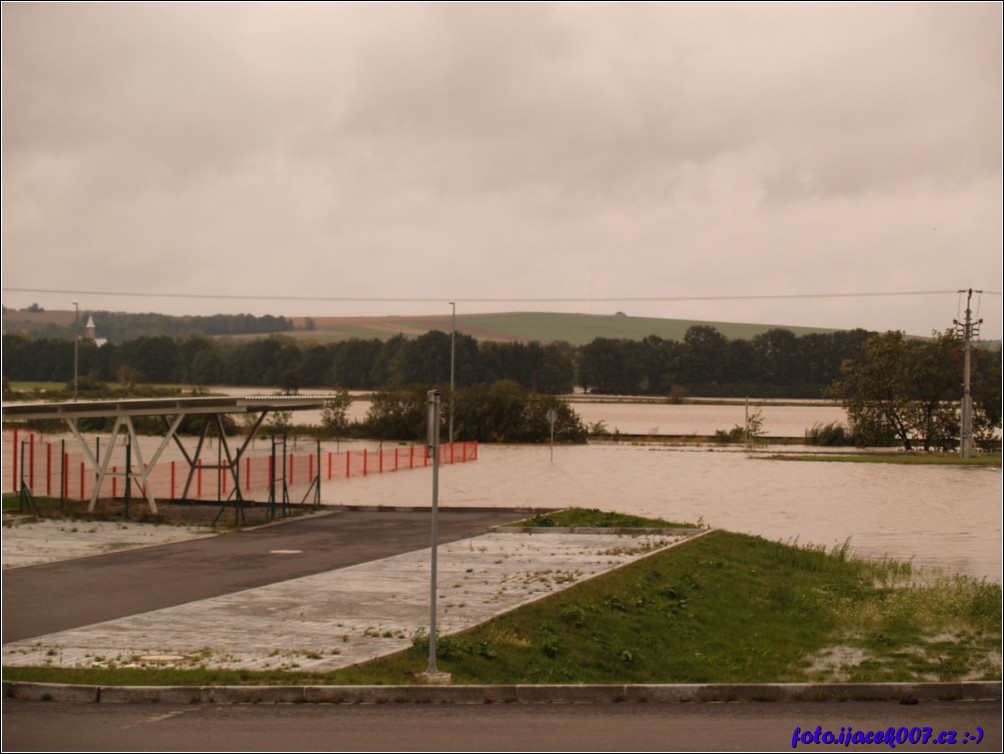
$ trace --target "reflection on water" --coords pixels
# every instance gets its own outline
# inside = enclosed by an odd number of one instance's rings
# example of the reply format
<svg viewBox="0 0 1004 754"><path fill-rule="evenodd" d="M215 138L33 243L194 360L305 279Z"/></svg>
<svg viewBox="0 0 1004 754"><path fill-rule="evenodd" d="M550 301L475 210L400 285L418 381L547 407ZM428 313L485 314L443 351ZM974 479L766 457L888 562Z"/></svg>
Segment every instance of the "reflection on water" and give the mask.
<svg viewBox="0 0 1004 754"><path fill-rule="evenodd" d="M457 507L519 505L538 507L586 506L707 525L784 541L788 540L834 547L849 539L854 553L913 561L915 565L936 566L979 577L1001 581L1001 471L976 468L843 463L789 462L748 457L742 452L701 449L667 449L653 446L607 445L557 447L552 464L547 446L482 446L477 463L441 469L440 505ZM342 504L428 505L431 493L428 471L417 471L325 484L322 493L324 502Z"/></svg>

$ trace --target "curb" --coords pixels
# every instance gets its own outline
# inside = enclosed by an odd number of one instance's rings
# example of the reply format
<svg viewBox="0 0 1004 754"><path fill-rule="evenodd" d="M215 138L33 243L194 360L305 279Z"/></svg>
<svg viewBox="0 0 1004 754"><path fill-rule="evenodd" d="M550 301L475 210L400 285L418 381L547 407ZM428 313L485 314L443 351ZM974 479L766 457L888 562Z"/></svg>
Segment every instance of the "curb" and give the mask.
<svg viewBox="0 0 1004 754"><path fill-rule="evenodd" d="M870 701L915 704L921 701L1001 701L1002 682L991 682L848 684L791 683L771 684L573 685L498 685L318 686L90 686L3 681L3 698L30 701L130 704L288 704L311 703L336 704L600 704L623 703L794 702Z"/></svg>
<svg viewBox="0 0 1004 754"><path fill-rule="evenodd" d="M500 525L489 528L489 533L532 535L554 534L613 535L629 537L646 536L666 536L691 537L704 532L710 532L711 528L679 527L583 527L520 526Z"/></svg>

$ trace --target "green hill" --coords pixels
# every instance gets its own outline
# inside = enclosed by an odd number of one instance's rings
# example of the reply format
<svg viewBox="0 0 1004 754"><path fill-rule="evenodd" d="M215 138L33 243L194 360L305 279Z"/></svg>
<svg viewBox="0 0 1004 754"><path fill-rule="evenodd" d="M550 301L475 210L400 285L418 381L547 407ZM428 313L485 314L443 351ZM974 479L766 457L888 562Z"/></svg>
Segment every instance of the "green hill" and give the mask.
<svg viewBox="0 0 1004 754"><path fill-rule="evenodd" d="M583 345L598 337L637 340L653 335L669 340L681 341L689 328L696 325L710 325L730 339L748 339L773 328L782 327L798 335L834 331L830 329L761 324L751 324L609 315L529 312L456 315L457 331L484 341L539 341L543 343L566 341L574 345ZM450 331L452 324L451 314L437 316L292 318L297 329L292 333L296 337L323 342L330 342L355 338L384 340L400 334L410 337L421 335L431 330Z"/></svg>

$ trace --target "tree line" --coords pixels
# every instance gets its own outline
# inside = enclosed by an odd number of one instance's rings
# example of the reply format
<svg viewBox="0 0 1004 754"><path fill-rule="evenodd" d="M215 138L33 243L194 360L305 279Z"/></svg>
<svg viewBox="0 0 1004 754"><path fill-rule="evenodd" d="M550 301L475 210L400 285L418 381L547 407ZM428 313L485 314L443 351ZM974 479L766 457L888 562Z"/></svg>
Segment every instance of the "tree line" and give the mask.
<svg viewBox="0 0 1004 754"><path fill-rule="evenodd" d="M958 405L962 391L962 341L951 331L926 339L911 339L896 331L881 334L858 330L797 336L785 329L773 329L748 340L730 340L711 326L693 326L681 342L652 336L639 341L598 338L578 348L567 343L480 342L467 335L432 331L416 338L356 339L327 344L301 342L283 335L245 340L198 336L144 336L118 344L81 340L78 355L81 394L101 382L187 384L197 386L227 384L295 391L304 388L383 391L364 430L384 438L405 430L410 437L422 419L421 406L426 386L448 384L451 367L451 349L455 349L455 385L464 392L456 416L468 439L519 438L527 435L520 422L540 423L536 415L556 405L532 397L570 393L577 384L593 393L682 396L728 396L833 398L848 411L849 427L818 432L836 442L930 448L955 447L959 436ZM3 335L4 381L72 381L75 345L68 339ZM1001 349L974 349L972 385L977 439L993 446L1001 421ZM568 424L569 433L577 436L582 428Z"/></svg>
<svg viewBox="0 0 1004 754"><path fill-rule="evenodd" d="M872 333L861 330L797 336L785 329L772 329L749 340L727 338L712 326L693 326L681 342L652 336L639 340L597 338L585 345L477 341L466 334L455 335L455 383L459 388L509 379L525 389L546 394L570 393L577 384L594 393L677 397L696 396L823 397L823 392L839 375L842 362L856 358ZM223 384L300 389L338 386L354 390L374 390L390 385L431 384L448 380L451 362L451 334L432 331L416 338L356 339L326 344L306 342L280 335L250 340L169 335L143 336L119 343L109 342L100 347L88 340L80 340L78 372L83 386L91 382L164 383L204 386ZM65 338L36 338L20 334L3 335L4 376L10 380L71 381L73 374L73 341Z"/></svg>
<svg viewBox="0 0 1004 754"><path fill-rule="evenodd" d="M3 311L7 323L14 322L13 327L18 333L39 338L59 338L72 340L76 334L82 334L84 325L89 316L94 318L99 337L115 343L119 343L145 336L167 335L179 337L191 335L220 336L235 335L266 335L292 331L294 327L293 321L284 316L240 314L192 315L178 316L153 313L133 313L102 311L81 312L77 324L64 325L42 318L34 319L17 317L15 311L5 307ZM45 310L34 304L23 311L37 314Z"/></svg>

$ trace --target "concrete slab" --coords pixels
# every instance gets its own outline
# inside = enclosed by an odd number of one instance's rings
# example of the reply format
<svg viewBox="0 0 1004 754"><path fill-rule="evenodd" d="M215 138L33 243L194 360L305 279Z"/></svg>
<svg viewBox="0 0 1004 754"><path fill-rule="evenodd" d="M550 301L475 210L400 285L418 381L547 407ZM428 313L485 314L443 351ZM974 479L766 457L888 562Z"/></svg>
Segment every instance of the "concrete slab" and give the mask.
<svg viewBox="0 0 1004 754"><path fill-rule="evenodd" d="M2 541L2 566L3 570L85 557L101 554L215 536L217 532L203 527L184 527L123 522L88 521L43 519L25 521L5 529Z"/></svg>

